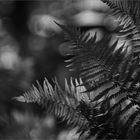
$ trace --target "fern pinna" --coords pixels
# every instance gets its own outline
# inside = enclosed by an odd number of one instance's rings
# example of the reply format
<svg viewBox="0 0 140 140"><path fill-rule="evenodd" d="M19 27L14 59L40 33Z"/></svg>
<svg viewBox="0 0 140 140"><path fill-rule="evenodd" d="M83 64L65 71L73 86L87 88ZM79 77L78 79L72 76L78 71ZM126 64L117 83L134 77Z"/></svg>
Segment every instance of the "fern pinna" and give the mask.
<svg viewBox="0 0 140 140"><path fill-rule="evenodd" d="M118 22L118 26L116 32L116 41L111 45L110 45L112 34L103 36L103 37L100 41L96 41L96 34L91 38L83 32L75 27L57 24L62 28L66 35L66 40L72 44L68 55L72 55L71 59L67 60L68 66L71 70L76 70L79 74L80 80L71 80L69 85L66 79L65 84L65 91L61 88L56 79L54 82L55 86L53 88L45 78L43 89L38 83L38 88L34 87L22 96L15 98L19 101L28 102L36 102L44 106L49 113L53 113L57 116L67 121L67 124L73 127L78 127L78 133L80 133L80 138L86 134L85 139L93 138L96 139L140 139L140 86L140 46L139 48L140 40L140 30L139 26L140 10L140 2L137 0L101 0L110 7L109 15L114 16ZM122 39L125 43L118 47L118 41Z"/></svg>

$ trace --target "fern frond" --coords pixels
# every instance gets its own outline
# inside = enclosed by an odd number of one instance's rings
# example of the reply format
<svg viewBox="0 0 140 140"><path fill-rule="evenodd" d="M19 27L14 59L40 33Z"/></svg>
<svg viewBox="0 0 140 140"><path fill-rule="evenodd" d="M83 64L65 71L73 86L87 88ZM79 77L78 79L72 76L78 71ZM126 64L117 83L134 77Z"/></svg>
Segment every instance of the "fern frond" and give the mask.
<svg viewBox="0 0 140 140"><path fill-rule="evenodd" d="M135 57L139 55L140 51L140 30L139 26L140 22L139 18L140 16L140 2L137 0L101 0L105 3L111 8L111 14L116 17L116 19L118 22L120 29L119 27L118 35L123 37L123 39L127 40L129 47L129 48L133 54L133 57Z"/></svg>
<svg viewBox="0 0 140 140"><path fill-rule="evenodd" d="M52 113L66 121L68 125L70 125L74 127L79 126L78 131L82 134L87 131L88 135L87 138L93 136L97 139L116 139L139 138L138 133L140 129L140 67L140 61L139 57L140 51L140 47L139 18L139 4L137 7L137 1L121 0L101 0L104 2L112 9L111 13L115 16L118 21L119 25L117 32L118 39L122 39L125 43L118 48L117 49L118 40L110 46L111 36L112 35L104 36L100 41L96 42L96 34L91 38L83 32L76 28L58 24L64 31L66 35L66 39L72 44L70 51L68 55L74 56L68 60L70 69L75 70L79 73L80 80L75 80L71 79L69 83L66 79L65 82L65 89L62 89L56 79L54 81L54 87L45 79L43 87L42 88L38 82L38 89L34 85L31 90L27 92L22 96L15 98L19 101L26 102L35 102L45 107L48 113ZM91 94L95 94L92 97Z"/></svg>
<svg viewBox="0 0 140 140"><path fill-rule="evenodd" d="M137 0L101 0L104 2L108 4L110 8L114 9L115 10L114 8L116 7L116 8L120 9L120 11L126 15L128 15L133 19L135 24L139 24L140 20L139 21L140 17L140 2Z"/></svg>
<svg viewBox="0 0 140 140"><path fill-rule="evenodd" d="M37 81L38 87L37 89L35 86L31 87L33 88L21 96L17 97L14 98L20 102L35 103L35 102L45 107L47 112L49 113L53 113L56 116L60 118L62 118L62 120L67 121L67 124L73 127L79 126L81 129L88 126L88 123L87 118L78 111L77 112L77 107L80 106L80 102L82 101L86 103L85 104L89 102L89 98L88 98L87 94L82 94L79 92L84 92L85 88L81 86L79 88L79 83L77 79L75 79L75 85L73 82L72 78L71 78L69 86L67 80L65 80L65 90L62 90L62 89L59 85L56 79L54 81L54 89L52 86L48 81L47 79L44 80L43 89L41 86ZM80 84L82 84L82 80L80 78Z"/></svg>
<svg viewBox="0 0 140 140"><path fill-rule="evenodd" d="M113 138L127 138L128 131L127 133L124 129L124 134L120 131L127 125L127 129L130 129L132 131L127 124L129 123L130 119L133 114L138 111L140 107L138 103L139 97L138 90L134 87L139 81L139 57L135 54L139 54L134 51L134 45L133 39L136 40L139 34L133 27L135 26L133 22L129 16L126 16L119 12L117 13L122 28L120 28L119 34L120 38L123 34L127 40L131 35L135 37L130 39L130 43L126 47L124 43L118 50L116 48L118 41L116 41L111 47L109 44L110 40L110 36L103 37L102 41L96 42L96 36L94 36L94 39L90 39L78 30L61 25L60 26L64 31L67 35L67 39L74 45L71 48L70 55L73 55L73 58L68 61L70 63L69 67L77 71L84 82L82 85L88 87L86 91L87 93L90 92L95 95L91 100L91 104L94 103L93 107L98 108L100 113L98 115L96 114L88 113L84 112L83 115L89 120L90 136L97 136L97 139L110 137ZM74 36L74 31L77 37L70 37L73 33ZM89 119L86 114L90 115L92 119ZM132 127L139 129L136 124ZM138 120L133 120L132 125L133 123ZM106 118L101 116L108 116ZM139 44L138 40L136 43ZM131 51L129 50L131 47ZM95 106L95 102L97 103ZM79 33L79 39L78 37Z"/></svg>
<svg viewBox="0 0 140 140"><path fill-rule="evenodd" d="M104 83L112 82L112 77L115 77L118 73L121 68L120 67L123 61L126 57L127 47L126 48L123 44L119 49L116 50L117 42L119 41L116 41L111 47L110 45L110 41L111 37L109 36L104 36L102 40L98 42L96 42L96 34L93 38L89 39L84 33L80 33L78 28L77 30L70 27L67 27L63 25L59 25L64 31L67 34L67 38L70 42L72 39L72 43L73 45L71 48L70 55L73 55L73 58L68 61L70 63L69 68L78 72L79 73L79 77L81 77L84 82L85 86L86 85L93 83L94 87L93 88L97 86L98 87L101 83L101 85ZM79 33L79 37L73 37L70 35L74 34L77 36Z"/></svg>

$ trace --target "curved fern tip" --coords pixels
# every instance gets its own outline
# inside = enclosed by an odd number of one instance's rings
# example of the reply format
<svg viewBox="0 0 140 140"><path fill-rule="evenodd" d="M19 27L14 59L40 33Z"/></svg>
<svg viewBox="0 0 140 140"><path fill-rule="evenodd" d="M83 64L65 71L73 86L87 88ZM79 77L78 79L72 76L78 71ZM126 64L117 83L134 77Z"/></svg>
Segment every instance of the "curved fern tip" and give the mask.
<svg viewBox="0 0 140 140"><path fill-rule="evenodd" d="M17 97L13 97L12 100L16 100L20 102L26 102L24 97L23 96L19 96Z"/></svg>

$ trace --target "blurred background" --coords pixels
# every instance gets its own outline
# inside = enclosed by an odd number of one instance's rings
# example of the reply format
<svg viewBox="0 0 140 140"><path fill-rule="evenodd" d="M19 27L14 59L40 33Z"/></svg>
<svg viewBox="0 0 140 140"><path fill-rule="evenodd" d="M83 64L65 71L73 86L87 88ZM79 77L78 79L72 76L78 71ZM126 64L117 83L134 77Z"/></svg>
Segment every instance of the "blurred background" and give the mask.
<svg viewBox="0 0 140 140"><path fill-rule="evenodd" d="M73 75L76 76L76 73L69 72L64 61L69 58L66 54L69 50L70 44L64 41L64 36L62 30L56 25L54 21L63 24L73 24L92 36L97 32L97 42L102 38L104 34L108 34L115 31L116 25L110 16L107 16L108 8L99 0L28 0L0 0L0 139L9 139L16 140L14 139L49 140L77 140L77 135L73 135L76 130L70 130L59 120L53 116L48 115L40 106L36 105L21 103L11 100L11 98L22 94L30 88L32 84L35 84L37 79L42 84L45 76L49 81L56 76L62 87L64 84L64 78L68 78Z"/></svg>

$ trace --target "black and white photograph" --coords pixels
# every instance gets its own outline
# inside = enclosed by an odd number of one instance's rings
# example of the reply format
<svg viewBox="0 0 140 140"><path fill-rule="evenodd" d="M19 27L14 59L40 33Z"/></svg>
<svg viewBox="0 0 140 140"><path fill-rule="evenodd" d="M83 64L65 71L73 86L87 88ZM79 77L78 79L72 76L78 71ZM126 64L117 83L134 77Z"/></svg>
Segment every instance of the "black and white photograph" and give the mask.
<svg viewBox="0 0 140 140"><path fill-rule="evenodd" d="M140 0L0 0L0 140L140 140Z"/></svg>

